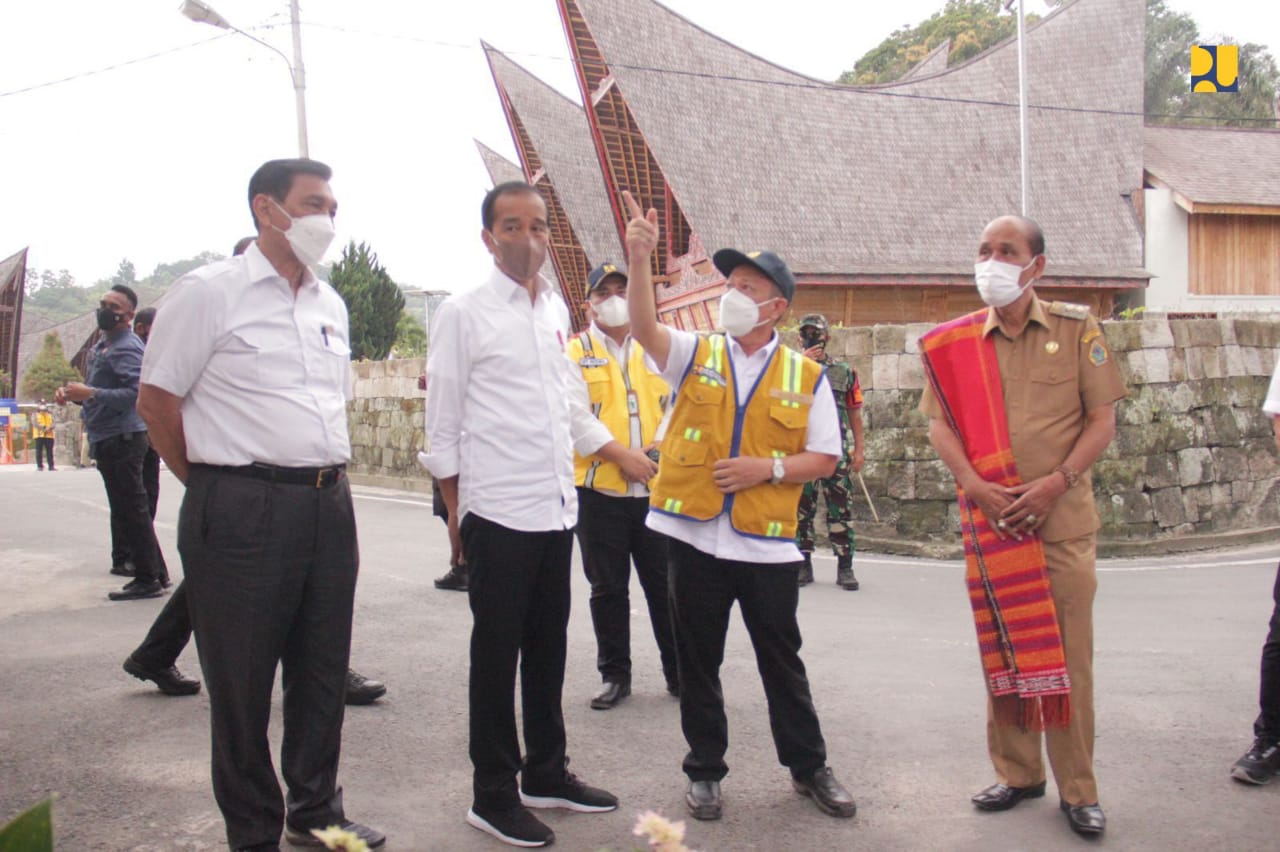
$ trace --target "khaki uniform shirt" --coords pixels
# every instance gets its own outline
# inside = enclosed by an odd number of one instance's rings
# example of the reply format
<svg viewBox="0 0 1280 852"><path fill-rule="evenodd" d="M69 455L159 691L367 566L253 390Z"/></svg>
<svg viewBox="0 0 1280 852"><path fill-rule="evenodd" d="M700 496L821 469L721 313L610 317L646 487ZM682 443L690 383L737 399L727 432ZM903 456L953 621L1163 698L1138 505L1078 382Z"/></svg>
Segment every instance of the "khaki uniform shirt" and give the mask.
<svg viewBox="0 0 1280 852"><path fill-rule="evenodd" d="M1128 392L1098 324L1085 306L1059 302L1045 303L1033 296L1027 325L1015 336L1000 323L995 309L989 309L983 336L994 336L1014 460L1019 476L1026 482L1047 475L1065 460L1085 427L1087 411L1124 398ZM1100 524L1094 500L1090 472L1082 471L1078 486L1068 489L1053 505L1039 532L1045 541L1061 541L1096 532ZM943 418L943 412L931 387L926 385L918 410L933 418Z"/></svg>

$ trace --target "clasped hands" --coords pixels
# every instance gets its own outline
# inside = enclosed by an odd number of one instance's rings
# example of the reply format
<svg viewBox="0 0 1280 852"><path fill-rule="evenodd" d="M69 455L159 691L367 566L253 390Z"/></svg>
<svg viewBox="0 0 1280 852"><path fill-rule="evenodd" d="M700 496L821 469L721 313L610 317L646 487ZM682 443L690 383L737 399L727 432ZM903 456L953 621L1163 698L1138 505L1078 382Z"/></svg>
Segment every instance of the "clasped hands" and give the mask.
<svg viewBox="0 0 1280 852"><path fill-rule="evenodd" d="M964 486L965 494L975 502L988 520L992 531L1002 540L1010 537L1020 541L1022 537L1039 529L1044 523L1055 500L1066 491L1065 481L1059 473L1053 472L1046 476L1009 488L983 479Z"/></svg>

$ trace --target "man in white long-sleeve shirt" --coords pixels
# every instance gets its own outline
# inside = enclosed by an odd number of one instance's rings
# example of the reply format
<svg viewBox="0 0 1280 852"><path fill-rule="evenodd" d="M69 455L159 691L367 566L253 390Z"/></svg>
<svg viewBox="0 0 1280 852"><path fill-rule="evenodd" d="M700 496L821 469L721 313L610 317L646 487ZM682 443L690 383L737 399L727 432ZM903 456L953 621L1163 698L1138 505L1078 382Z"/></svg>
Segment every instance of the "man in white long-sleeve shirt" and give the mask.
<svg viewBox="0 0 1280 852"><path fill-rule="evenodd" d="M447 507L453 558L469 565L469 600L474 617L470 656L470 754L473 764L473 803L466 822L514 846L542 846L553 842L554 834L526 809L556 807L585 812L613 811L618 801L611 794L585 785L568 771L561 694L565 668L572 532L578 516L572 452L595 453L624 465L636 462L579 401L571 383L583 381L563 352L570 332L566 304L539 275L549 239L546 205L533 187L515 181L494 187L482 203L483 240L496 266L482 287L446 299L433 321L428 366L425 464L440 484ZM519 661L526 752L522 760L515 722L514 688Z"/></svg>

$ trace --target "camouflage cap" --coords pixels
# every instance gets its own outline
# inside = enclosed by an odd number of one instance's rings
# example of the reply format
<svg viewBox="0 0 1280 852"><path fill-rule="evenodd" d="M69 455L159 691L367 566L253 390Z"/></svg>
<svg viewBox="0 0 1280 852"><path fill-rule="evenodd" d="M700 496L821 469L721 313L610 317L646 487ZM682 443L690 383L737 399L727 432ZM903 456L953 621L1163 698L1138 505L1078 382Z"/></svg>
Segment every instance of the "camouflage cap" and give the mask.
<svg viewBox="0 0 1280 852"><path fill-rule="evenodd" d="M829 336L829 327L827 319L822 314L810 314L803 317L799 323L799 328L812 327L818 329L825 336Z"/></svg>

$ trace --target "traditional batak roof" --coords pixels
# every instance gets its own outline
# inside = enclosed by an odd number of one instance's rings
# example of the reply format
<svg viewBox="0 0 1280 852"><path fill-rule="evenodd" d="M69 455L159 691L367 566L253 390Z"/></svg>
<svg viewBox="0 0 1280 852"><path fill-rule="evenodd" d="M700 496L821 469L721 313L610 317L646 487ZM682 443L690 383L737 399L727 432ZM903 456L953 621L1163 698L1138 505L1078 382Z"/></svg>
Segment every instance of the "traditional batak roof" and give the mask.
<svg viewBox="0 0 1280 852"><path fill-rule="evenodd" d="M496 152L478 140L473 140L491 178L492 182L495 186L502 183L526 180L525 175L519 166L502 155ZM562 289L550 253L548 253L540 272L555 288Z"/></svg>
<svg viewBox="0 0 1280 852"><path fill-rule="evenodd" d="M948 58L951 46L951 39L946 39L931 51L919 62L904 74L901 80L913 79L940 73L946 70L948 63Z"/></svg>
<svg viewBox="0 0 1280 852"><path fill-rule="evenodd" d="M12 379L18 380L20 351L20 333L25 287L27 249L25 248L0 261L0 369L7 371ZM17 390L16 384L12 392L16 398Z"/></svg>
<svg viewBox="0 0 1280 852"><path fill-rule="evenodd" d="M1280 164L1280 130L1227 128L1150 126L1144 129L1144 165L1153 182L1171 189L1180 205L1192 213L1280 213Z"/></svg>
<svg viewBox="0 0 1280 852"><path fill-rule="evenodd" d="M567 301L575 307L585 299L587 273L596 266L607 261L619 263L624 260L618 225L611 211L598 158L583 109L486 43L485 50L525 173L547 198L552 232L552 254Z"/></svg>
<svg viewBox="0 0 1280 852"><path fill-rule="evenodd" d="M801 76L737 48L651 0L560 0L571 39L588 39L609 76L583 83L594 104L616 86L685 216L708 250L725 246L776 249L804 280L839 280L845 276L970 275L973 245L985 222L1018 209L1020 195L1016 44L1009 40L954 68L879 87L847 88ZM1029 212L1047 232L1052 276L1144 279L1141 229L1128 195L1142 187L1143 1L1139 0L1073 0L1026 30L1031 182ZM574 52L580 62L593 58L580 47Z"/></svg>

